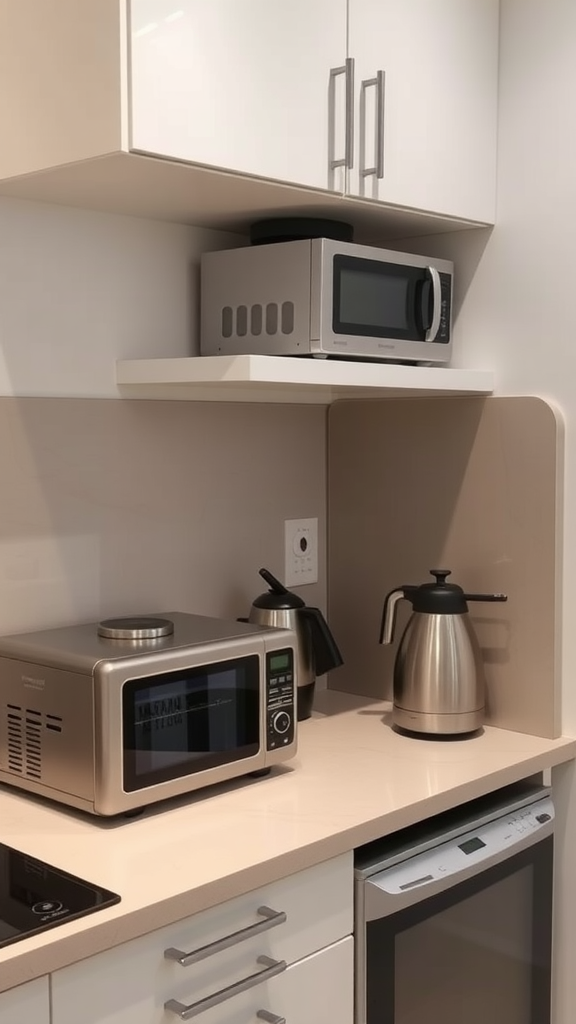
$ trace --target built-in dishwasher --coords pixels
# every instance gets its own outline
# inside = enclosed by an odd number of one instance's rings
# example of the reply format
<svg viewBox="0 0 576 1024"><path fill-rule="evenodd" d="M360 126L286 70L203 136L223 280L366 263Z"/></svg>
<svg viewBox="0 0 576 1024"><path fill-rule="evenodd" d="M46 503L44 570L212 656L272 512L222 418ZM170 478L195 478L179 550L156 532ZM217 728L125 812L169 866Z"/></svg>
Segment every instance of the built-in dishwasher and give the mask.
<svg viewBox="0 0 576 1024"><path fill-rule="evenodd" d="M522 785L506 788L359 849L355 859L356 1024L550 1024L554 809L549 788Z"/></svg>

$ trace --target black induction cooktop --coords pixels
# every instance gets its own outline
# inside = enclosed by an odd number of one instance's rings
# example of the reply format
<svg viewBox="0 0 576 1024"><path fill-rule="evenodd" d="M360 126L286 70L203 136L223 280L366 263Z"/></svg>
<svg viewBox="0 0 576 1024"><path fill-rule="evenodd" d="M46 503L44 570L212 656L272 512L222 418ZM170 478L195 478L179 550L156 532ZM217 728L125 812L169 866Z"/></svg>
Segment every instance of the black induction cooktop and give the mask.
<svg viewBox="0 0 576 1024"><path fill-rule="evenodd" d="M120 896L27 855L0 842L0 948L30 936L120 902Z"/></svg>

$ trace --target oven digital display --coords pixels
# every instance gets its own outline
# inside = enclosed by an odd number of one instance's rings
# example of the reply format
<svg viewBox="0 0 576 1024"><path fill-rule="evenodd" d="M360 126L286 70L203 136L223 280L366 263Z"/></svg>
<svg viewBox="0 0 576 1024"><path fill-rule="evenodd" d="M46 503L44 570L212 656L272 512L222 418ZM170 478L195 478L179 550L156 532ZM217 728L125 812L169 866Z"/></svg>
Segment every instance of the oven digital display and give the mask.
<svg viewBox="0 0 576 1024"><path fill-rule="evenodd" d="M485 847L487 845L478 837L474 837L468 840L467 840L461 844L458 844L460 849L467 855L468 855L480 849Z"/></svg>
<svg viewBox="0 0 576 1024"><path fill-rule="evenodd" d="M123 691L124 789L132 791L198 771L255 755L259 749L259 658L255 655L209 666L126 682Z"/></svg>
<svg viewBox="0 0 576 1024"><path fill-rule="evenodd" d="M282 653L275 655L271 655L269 661L271 671L276 672L289 670L291 666L290 659L290 655L287 653Z"/></svg>

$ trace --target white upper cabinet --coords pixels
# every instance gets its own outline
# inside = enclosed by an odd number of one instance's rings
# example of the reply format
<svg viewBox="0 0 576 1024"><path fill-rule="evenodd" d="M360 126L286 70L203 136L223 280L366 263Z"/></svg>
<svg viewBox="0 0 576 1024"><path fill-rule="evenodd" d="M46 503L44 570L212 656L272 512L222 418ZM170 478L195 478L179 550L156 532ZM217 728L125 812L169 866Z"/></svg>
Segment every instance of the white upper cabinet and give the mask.
<svg viewBox="0 0 576 1024"><path fill-rule="evenodd" d="M330 174L329 119L341 138L344 126L344 76L329 74L344 64L346 32L346 0L215 0L130 0L131 149L138 151L323 189L344 186Z"/></svg>
<svg viewBox="0 0 576 1024"><path fill-rule="evenodd" d="M17 0L0 0L0 194L156 217L244 232L257 217L297 213L341 217L369 234L377 223L377 239L410 237L452 227L494 222L497 94L498 0Z"/></svg>
<svg viewBox="0 0 576 1024"><path fill-rule="evenodd" d="M349 181L349 193L394 204L487 222L495 218L499 0L349 0L349 55L354 61L356 122L355 127L355 158Z"/></svg>

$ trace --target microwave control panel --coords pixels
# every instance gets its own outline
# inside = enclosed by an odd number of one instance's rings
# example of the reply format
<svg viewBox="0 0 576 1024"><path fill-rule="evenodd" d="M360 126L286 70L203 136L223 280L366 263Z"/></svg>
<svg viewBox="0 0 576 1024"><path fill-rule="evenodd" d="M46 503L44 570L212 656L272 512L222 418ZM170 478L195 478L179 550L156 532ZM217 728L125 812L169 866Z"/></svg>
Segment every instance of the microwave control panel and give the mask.
<svg viewBox="0 0 576 1024"><path fill-rule="evenodd" d="M443 273L439 273L441 294L440 309L440 320L438 330L436 335L434 341L438 343L448 343L450 339L451 309L451 275Z"/></svg>
<svg viewBox="0 0 576 1024"><path fill-rule="evenodd" d="M266 664L266 694L267 750L276 750L294 742L296 713L295 708L294 673L294 658L292 649L287 649L268 653Z"/></svg>

